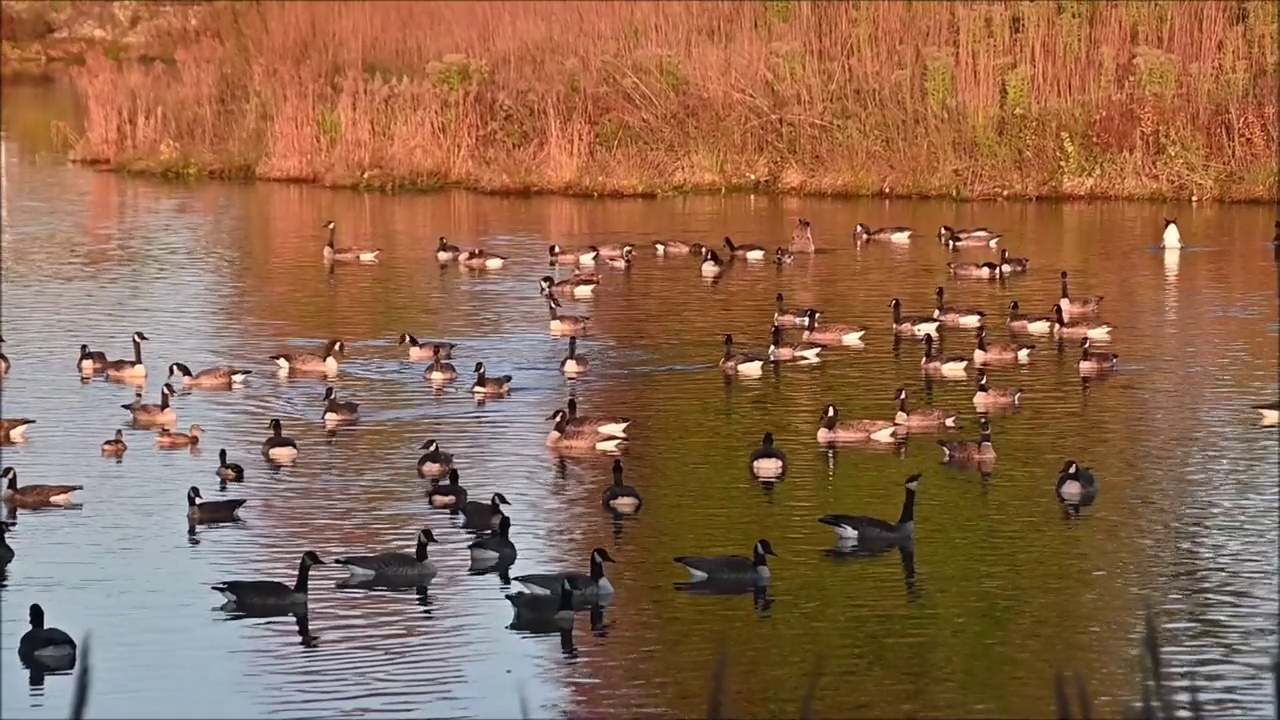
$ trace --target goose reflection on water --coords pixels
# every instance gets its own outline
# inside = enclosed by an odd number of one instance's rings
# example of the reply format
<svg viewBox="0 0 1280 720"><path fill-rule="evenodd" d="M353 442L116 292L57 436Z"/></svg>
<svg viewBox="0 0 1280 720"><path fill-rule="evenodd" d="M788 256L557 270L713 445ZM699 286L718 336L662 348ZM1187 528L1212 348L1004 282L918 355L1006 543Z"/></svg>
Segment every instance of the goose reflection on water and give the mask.
<svg viewBox="0 0 1280 720"><path fill-rule="evenodd" d="M839 539L835 546L824 550L825 555L840 561L868 562L883 557L893 550L897 550L901 561L906 598L910 602L917 602L923 598L917 585L914 542L909 540L903 543L882 542L878 543L863 543L850 539Z"/></svg>
<svg viewBox="0 0 1280 720"><path fill-rule="evenodd" d="M233 602L229 601L218 608L226 614L220 619L224 622L238 622L251 619L271 619L292 616L295 621L298 636L302 647L313 648L318 645L320 637L311 633L308 613L283 607L252 607L248 606L237 608Z"/></svg>

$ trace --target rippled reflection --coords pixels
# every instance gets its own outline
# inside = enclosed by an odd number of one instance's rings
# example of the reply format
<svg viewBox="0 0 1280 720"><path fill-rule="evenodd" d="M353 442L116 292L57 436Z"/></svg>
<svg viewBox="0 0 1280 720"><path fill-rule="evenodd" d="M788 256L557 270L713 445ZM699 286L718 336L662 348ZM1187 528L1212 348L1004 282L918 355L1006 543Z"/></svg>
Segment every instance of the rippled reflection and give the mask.
<svg viewBox="0 0 1280 720"><path fill-rule="evenodd" d="M1206 205L1180 214L1189 249L1153 259L1162 207L1113 203L964 204L743 197L623 200L364 195L282 185L167 185L42 162L7 148L1 322L12 369L2 384L4 417L38 417L25 442L0 448L25 482L84 484L79 509L8 510L15 558L0 581L2 652L11 653L24 629L21 608L37 600L70 633L95 632L93 713L102 717L214 707L227 716L367 715L513 717L521 710L517 687L537 714L702 713L718 637L732 636L728 706L748 717L786 715L798 707L816 644L827 652L828 673L848 681L821 685L814 714L1036 716L1049 707L1055 667L1081 668L1102 710L1136 690L1133 666L1142 596L1156 600L1170 667L1192 670L1214 714L1266 714L1273 703L1266 665L1277 635L1277 429L1258 427L1254 404L1276 399L1277 309L1269 208ZM922 346L890 333L889 297L921 313L943 283L948 304L984 309L992 342L1027 342L1004 327L1009 299L1040 316L1059 299L1058 269L1069 270L1075 292L1106 296L1099 318L1113 324L1117 371L1081 376L1078 343L1042 337L1028 364L988 367L991 387L1024 389L1016 412L989 412L998 464L944 465L938 442L978 438L973 367L961 378L921 373ZM211 611L221 577L291 580L300 554L399 551L425 525L442 541L430 550L439 574L426 583L347 581L341 568L315 567L306 614L241 618ZM617 558L610 607L576 613L574 628L513 625L511 574L576 567L597 544ZM472 501L505 494L518 561L472 563L464 515L430 508L416 450L429 437L449 452ZM778 291L789 307L822 309L822 322L866 326L862 345L824 348L821 362L768 367L759 377L726 376L717 366L726 333L741 353L765 354ZM600 263L598 291L561 297L564 314L591 316L576 345L591 367L571 381L558 370L568 342L551 338L538 277L569 278L572 268L546 266L548 243L568 246L636 242L635 262L621 271ZM164 368L179 361L197 369L223 364L255 371L229 392L178 389L176 428L203 427L199 452L157 452L153 429L132 429L122 403L158 400ZM644 496L643 512L624 515L601 507L615 455L593 449L548 450L549 415L573 396L588 414L632 418L621 454L626 480ZM845 418L890 419L903 386L912 405L958 411L961 429L825 447L815 441L821 409L833 402ZM798 215L811 219L819 253L783 265L727 260L723 277L703 283L696 256L655 256L652 240L783 244ZM924 473L908 548L835 548L820 515L858 508L883 517L900 507L903 478ZM929 235L941 223L999 228L1012 254L1032 258L1032 271L1000 281L951 279L943 263L995 259L986 248L949 253ZM739 550L764 535L780 550L768 586L687 582L672 557L707 549ZM133 385L77 376L80 343L123 357L136 330L145 331L149 378ZM28 695L26 672L0 672L4 715L62 717L72 694L71 677L47 676L42 699ZM238 523L183 529L186 488L248 499ZM1095 504L1074 509L1055 500L1056 470L1070 456L1094 469L1102 492ZM347 346L336 374L277 373L270 355L314 350L339 337ZM451 343L457 380L432 384L400 335L412 329L418 344ZM786 480L760 483L747 473L747 459L767 428L787 454ZM472 270L435 262L436 237L509 257L502 269ZM378 264L321 262L325 218L336 219L340 241L383 248ZM926 231L910 244L853 244L848 233L860 219ZM272 417L299 446L298 459L281 465L260 454ZM473 363L511 378L510 395L475 401ZM359 421L328 424L322 418L326 386L359 403ZM943 328L935 353L972 355L973 332ZM220 447L245 469L245 482L215 491ZM101 457L98 446L120 426L130 450L120 459Z"/></svg>

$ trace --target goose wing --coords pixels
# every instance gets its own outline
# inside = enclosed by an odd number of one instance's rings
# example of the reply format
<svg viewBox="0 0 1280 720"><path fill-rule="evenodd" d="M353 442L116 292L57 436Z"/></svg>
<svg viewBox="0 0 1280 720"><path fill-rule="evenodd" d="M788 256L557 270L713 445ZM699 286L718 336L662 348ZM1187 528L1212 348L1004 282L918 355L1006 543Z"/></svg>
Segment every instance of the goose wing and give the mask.
<svg viewBox="0 0 1280 720"><path fill-rule="evenodd" d="M247 499L240 498L236 499L212 500L199 503L197 507L201 514L216 515L229 515L234 513L248 501Z"/></svg>
<svg viewBox="0 0 1280 720"><path fill-rule="evenodd" d="M417 560L416 556L401 552L387 552L373 555L361 556L354 556L334 559L334 564L360 568L378 574L422 570L425 566Z"/></svg>
<svg viewBox="0 0 1280 720"><path fill-rule="evenodd" d="M564 580L568 580L571 588L576 592L586 591L595 587L595 582L586 574L578 572L530 574L512 578L517 582L524 586L533 593L558 595Z"/></svg>
<svg viewBox="0 0 1280 720"><path fill-rule="evenodd" d="M47 500L51 498L68 494L83 489L82 485L63 485L33 484L20 487L14 492L17 497L27 500Z"/></svg>
<svg viewBox="0 0 1280 720"><path fill-rule="evenodd" d="M221 366L204 369L193 375L193 379L205 381L231 382L246 375L251 374L253 370L242 370L230 367Z"/></svg>
<svg viewBox="0 0 1280 720"><path fill-rule="evenodd" d="M722 575L741 575L755 572L755 567L752 559L742 556L733 555L729 556L675 556L674 561L683 565L690 569L709 576Z"/></svg>
<svg viewBox="0 0 1280 720"><path fill-rule="evenodd" d="M258 581L225 581L211 587L231 599L245 601L265 601L291 599L294 594L293 589L281 582L257 580Z"/></svg>
<svg viewBox="0 0 1280 720"><path fill-rule="evenodd" d="M892 533L896 532L896 526L884 520L868 516L857 516L841 514L830 514L819 518L819 522L837 528L846 528L857 532L861 534L867 531L885 533Z"/></svg>

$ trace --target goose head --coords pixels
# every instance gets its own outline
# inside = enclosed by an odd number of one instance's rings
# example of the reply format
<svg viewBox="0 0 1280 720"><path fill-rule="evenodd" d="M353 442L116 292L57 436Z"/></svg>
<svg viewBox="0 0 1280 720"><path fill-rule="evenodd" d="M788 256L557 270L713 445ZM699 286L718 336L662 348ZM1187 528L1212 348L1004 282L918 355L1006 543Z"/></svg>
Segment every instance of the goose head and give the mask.
<svg viewBox="0 0 1280 720"><path fill-rule="evenodd" d="M762 556L767 555L777 557L777 556L768 540L763 538L758 540L754 548L755 555Z"/></svg>
<svg viewBox="0 0 1280 720"><path fill-rule="evenodd" d="M916 489L920 480L922 479L922 475L918 473L909 476L904 483L904 487L908 490L914 492Z"/></svg>
<svg viewBox="0 0 1280 720"><path fill-rule="evenodd" d="M767 432L763 434L762 442L762 446L767 447L772 447L774 444L774 437L772 432Z"/></svg>

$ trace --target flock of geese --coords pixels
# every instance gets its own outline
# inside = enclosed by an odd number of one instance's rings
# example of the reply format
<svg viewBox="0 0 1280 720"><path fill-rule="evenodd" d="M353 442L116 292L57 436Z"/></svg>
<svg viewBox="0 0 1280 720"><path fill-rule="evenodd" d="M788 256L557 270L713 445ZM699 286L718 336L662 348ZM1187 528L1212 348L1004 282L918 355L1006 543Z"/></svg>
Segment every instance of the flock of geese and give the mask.
<svg viewBox="0 0 1280 720"><path fill-rule="evenodd" d="M889 302L885 325L898 338L919 339L923 374L964 378L973 366L979 437L972 439L937 439L945 463L989 472L997 458L990 419L1021 405L1023 390L990 386L988 369L1028 364L1037 346L1023 337L1079 342L1078 370L1084 376L1115 371L1120 356L1093 347L1111 340L1114 327L1098 318L1104 297L1070 295L1066 271L1060 273L1060 294L1046 315L1024 315L1017 300L1010 300L1003 323L1017 342L992 341L985 330L994 319L981 309L947 305L943 287L936 288L930 314L908 314L897 297ZM430 507L463 517L463 528L480 533L468 547L473 570L511 565L517 557L505 495L497 491L480 500L470 498L450 455L429 439L417 464L418 475L432 482L426 493ZM766 365L819 363L821 351L832 346L861 344L868 327L826 321L818 308L788 308L778 293L766 351L754 355L738 350L731 335L725 335L718 367L728 376L759 375ZM590 361L577 352L577 338L587 332L591 317L564 313L562 299L589 297L605 280L590 268L598 263L625 270L634 261L635 244L566 248L554 243L548 249L548 264L571 270L563 280L546 274L538 282L552 335L569 339L560 371L571 378L590 371ZM604 603L615 592L603 568L614 560L603 547L591 550L586 571L558 570L514 577L526 590L505 595L515 610L515 626L548 626L562 632L572 628L574 611ZM194 371L184 363L172 362L157 403L145 403L140 396L120 407L129 413L134 429L155 429L154 443L161 448L195 447L201 442L199 423L178 432L173 382L192 388L227 390L241 386L253 370L222 366ZM814 436L819 443L900 443L907 435L956 429L959 413L937 407L910 407L906 387L895 392L896 413L883 419L847 419L833 403L822 409ZM226 599L223 610L251 615L306 614L310 568L327 563L315 551L303 552L293 584L272 580L227 580L211 586ZM691 256L702 278L715 283L734 261L792 263L796 255L815 253L810 221L798 220L787 248L722 241L727 262L714 247L668 240L652 243L658 257ZM430 527L417 531L414 553L392 551L335 558L327 562L347 568L350 585L373 588L422 585L437 573L427 550L437 540ZM572 398L552 415L546 445L560 452L616 453L628 440L629 417L579 414ZM690 572L692 583L723 589L756 589L770 580L769 557L776 555L769 540L760 537L747 555L689 555L673 558ZM840 543L866 548L900 546L912 542L914 501L921 474L911 474L903 483L904 499L896 521L854 514L828 514L816 519L834 530ZM74 661L76 642L65 632L45 625L44 610L35 603L28 609L31 628L20 640L19 654L23 661L56 669ZM113 360L83 344L75 367L83 375L134 383L148 377L141 350L148 336L136 331L131 338L133 357ZM283 375L325 379L336 376L347 345L334 338L319 353L284 353L268 357ZM81 485L19 484L16 468L2 469L4 504L26 508L69 504ZM411 361L428 363L422 377L431 383L452 383L459 375L451 361L456 343L421 340L406 332L398 338ZM1095 501L1099 485L1091 470L1068 458L1060 467L1054 487L1056 498L1076 512ZM237 521L245 499L205 500L198 485L186 490L189 526ZM959 278L996 279L1029 272L1031 261L1001 250L998 262L947 262L948 273ZM462 249L440 237L436 249L437 261L483 271L501 268L507 259L480 248ZM622 460L614 459L611 483L600 494L603 508L621 515L640 511L641 493L624 481ZM747 460L752 473L763 480L778 479L786 473L786 456L768 431ZM1002 236L986 228L960 229L942 225L937 240L951 250L997 248ZM259 450L269 463L288 464L299 456L300 447L273 418ZM328 221L324 262L379 262L380 248L337 247L334 221ZM480 400L508 395L513 377L488 375L484 362L475 362L470 392ZM856 243L909 243L919 235L906 227L871 228L859 222L852 235ZM331 385L323 395L323 419L334 424L359 420L359 403L342 400ZM939 356L934 349L943 329L973 337L972 352ZM23 442L34 418L0 418L0 444ZM229 460L224 447L215 473L222 487L245 481L245 468ZM1172 253L1184 247L1175 221L1166 219L1160 246ZM103 456L120 458L130 449L121 430L100 445ZM5 537L9 524L0 522L0 569L16 559ZM1280 402L1254 406L1267 422L1277 422ZM10 359L0 352L0 375L12 371ZM1280 223L1273 243L1280 262ZM799 340L787 341L783 331L799 332Z"/></svg>

